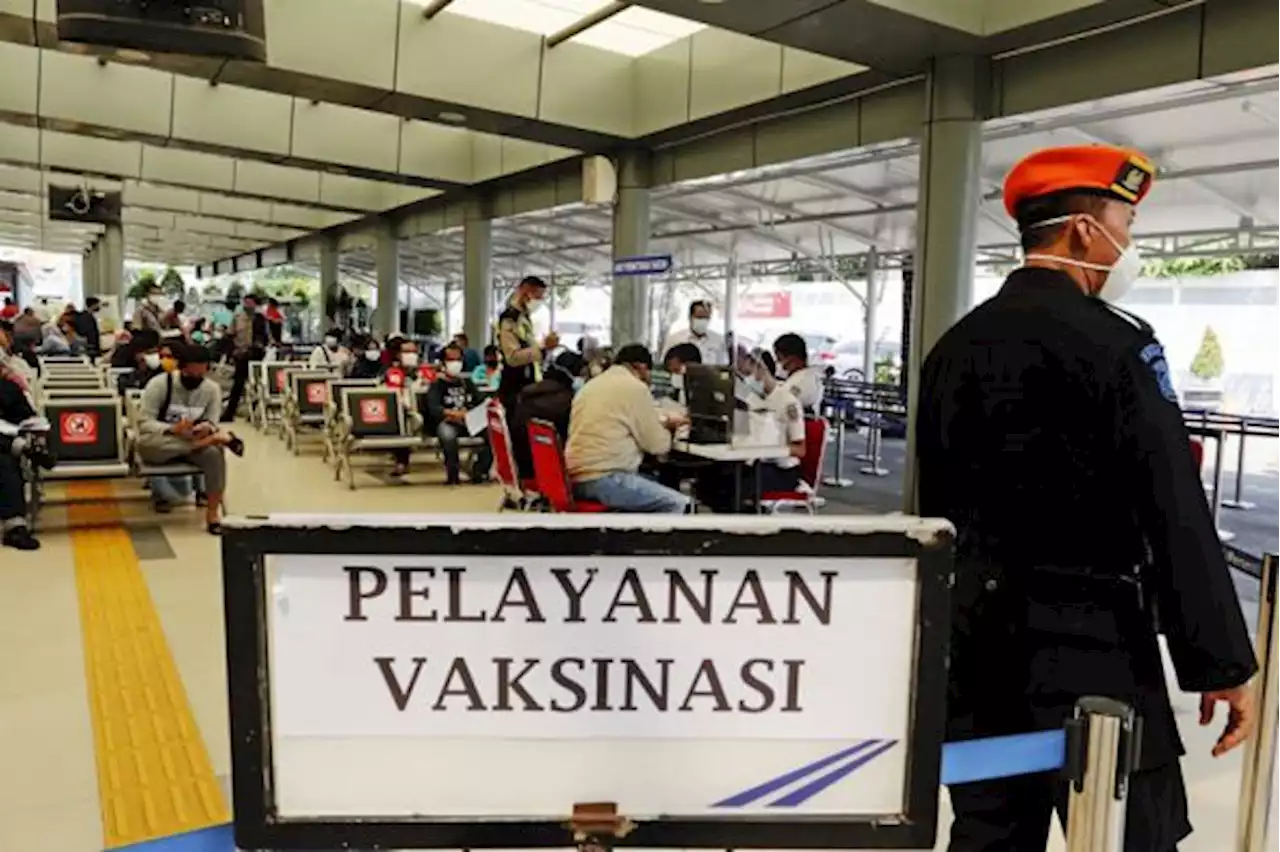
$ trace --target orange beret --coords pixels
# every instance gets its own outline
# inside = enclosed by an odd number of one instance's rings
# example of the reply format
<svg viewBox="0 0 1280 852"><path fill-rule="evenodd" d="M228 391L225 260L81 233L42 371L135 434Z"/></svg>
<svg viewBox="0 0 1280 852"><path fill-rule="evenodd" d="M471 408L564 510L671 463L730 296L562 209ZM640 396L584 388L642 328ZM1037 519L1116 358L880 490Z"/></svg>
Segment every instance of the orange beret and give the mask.
<svg viewBox="0 0 1280 852"><path fill-rule="evenodd" d="M1142 153L1129 149L1103 145L1084 145L1047 148L1030 154L1017 163L1005 178L1003 194L1006 211L1015 219L1018 205L1025 200L1071 190L1091 192L1135 204L1139 203L1149 191L1155 172L1155 166Z"/></svg>

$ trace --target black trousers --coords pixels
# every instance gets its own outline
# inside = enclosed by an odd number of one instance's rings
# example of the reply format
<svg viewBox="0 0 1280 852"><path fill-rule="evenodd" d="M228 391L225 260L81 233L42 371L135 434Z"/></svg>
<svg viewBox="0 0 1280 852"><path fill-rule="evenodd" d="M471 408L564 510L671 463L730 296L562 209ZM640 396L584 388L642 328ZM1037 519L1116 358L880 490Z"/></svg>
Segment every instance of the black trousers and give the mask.
<svg viewBox="0 0 1280 852"><path fill-rule="evenodd" d="M1056 772L952 786L949 791L955 817L951 831L949 852L1045 852L1052 817L1055 810L1064 825L1067 808L1067 786ZM1132 774L1128 797L1124 852L1176 852L1177 843L1191 833L1185 789L1180 766L1174 763L1166 766Z"/></svg>
<svg viewBox="0 0 1280 852"><path fill-rule="evenodd" d="M249 376L250 366L250 357L246 355L235 357L233 380L226 406L221 417L221 423L234 423Z"/></svg>
<svg viewBox="0 0 1280 852"><path fill-rule="evenodd" d="M13 456L6 447L0 457L0 522L25 517L26 509L24 486L18 459Z"/></svg>

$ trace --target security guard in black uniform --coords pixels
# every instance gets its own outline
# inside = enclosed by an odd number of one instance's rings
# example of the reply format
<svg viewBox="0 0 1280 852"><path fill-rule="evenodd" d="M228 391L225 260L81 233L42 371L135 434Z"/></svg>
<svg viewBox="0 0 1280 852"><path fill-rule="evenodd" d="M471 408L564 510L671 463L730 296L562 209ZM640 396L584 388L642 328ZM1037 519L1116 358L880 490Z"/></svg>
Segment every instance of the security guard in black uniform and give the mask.
<svg viewBox="0 0 1280 852"><path fill-rule="evenodd" d="M1059 728L1082 695L1110 696L1132 704L1145 722L1139 761L1129 794L1125 852L1170 852L1191 830L1179 758L1184 751L1167 692L1155 620L1164 634L1181 689L1202 694L1201 724L1209 724L1218 701L1228 704L1228 723L1213 752L1217 756L1240 744L1253 729L1255 713L1248 683L1257 665L1201 485L1161 347L1148 324L1114 305L1142 271L1129 231L1135 208L1149 190L1155 169L1138 153L1107 146L1040 150L1015 166L1003 187L1006 209L1017 221L1026 258L995 297L976 308L944 335L922 365L917 433L920 514L949 518L958 530L949 693L949 739L962 739ZM1054 774L954 786L951 852L1044 852L1052 810L1065 811L1066 787Z"/></svg>

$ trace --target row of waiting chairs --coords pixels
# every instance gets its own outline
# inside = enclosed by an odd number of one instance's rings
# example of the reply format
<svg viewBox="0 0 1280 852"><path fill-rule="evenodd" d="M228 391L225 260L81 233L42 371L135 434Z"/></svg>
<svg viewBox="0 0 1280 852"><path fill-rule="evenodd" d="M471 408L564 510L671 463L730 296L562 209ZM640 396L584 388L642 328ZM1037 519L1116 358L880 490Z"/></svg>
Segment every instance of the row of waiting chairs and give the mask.
<svg viewBox="0 0 1280 852"><path fill-rule="evenodd" d="M426 388L413 392L414 406L407 405L405 395L372 379L346 379L330 368L312 368L295 361L253 362L247 392L251 422L264 433L277 432L296 456L309 438L317 438L323 444L323 459L334 467L334 480L345 480L352 491L357 487L355 459L363 455L383 455L395 451L437 451L438 439L422 435L421 401ZM482 439L464 438L459 443L464 448L480 447Z"/></svg>
<svg viewBox="0 0 1280 852"><path fill-rule="evenodd" d="M44 482L97 479L148 478L156 476L179 476L199 474L199 469L187 463L152 465L144 464L136 451L141 390L130 390L123 399L115 389L116 371L106 365L95 366L86 358L48 358L40 361L38 378L32 390L38 410L50 425L43 438L48 449L58 460L53 470L43 471L33 464L24 465L27 487L29 523L34 529L44 500Z"/></svg>

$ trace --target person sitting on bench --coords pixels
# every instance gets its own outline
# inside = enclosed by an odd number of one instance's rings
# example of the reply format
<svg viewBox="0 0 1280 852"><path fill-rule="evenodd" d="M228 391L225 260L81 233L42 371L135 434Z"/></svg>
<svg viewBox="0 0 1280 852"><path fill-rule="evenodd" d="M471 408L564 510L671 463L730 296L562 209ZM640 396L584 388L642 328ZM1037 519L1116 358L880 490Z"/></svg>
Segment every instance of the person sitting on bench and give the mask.
<svg viewBox="0 0 1280 852"><path fill-rule="evenodd" d="M21 438L0 433L0 532L4 546L28 552L39 549L40 544L27 526L27 506L23 476L19 460L22 450ZM7 367L0 363L0 421L14 427L36 416L24 390Z"/></svg>
<svg viewBox="0 0 1280 852"><path fill-rule="evenodd" d="M222 402L219 386L206 376L211 355L202 347L181 343L173 346L178 362L178 371L155 376L147 385L142 395L137 451L144 462L157 465L186 461L200 469L205 483L207 497L206 524L210 534L220 534L220 511L226 484L225 448L238 455L243 455L243 442L233 434L219 431L217 424Z"/></svg>

